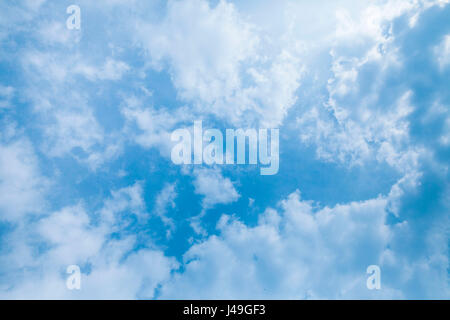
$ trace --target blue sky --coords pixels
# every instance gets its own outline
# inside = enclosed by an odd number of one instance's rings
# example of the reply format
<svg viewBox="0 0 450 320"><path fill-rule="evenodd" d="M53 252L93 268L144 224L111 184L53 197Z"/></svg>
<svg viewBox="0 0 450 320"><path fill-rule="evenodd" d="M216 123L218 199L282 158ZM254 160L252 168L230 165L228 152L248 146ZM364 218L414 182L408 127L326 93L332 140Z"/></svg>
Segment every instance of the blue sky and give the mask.
<svg viewBox="0 0 450 320"><path fill-rule="evenodd" d="M0 298L118 299L260 298L281 299L449 299L449 231L450 89L450 6L447 0L323 1L121 1L22 1L0 3ZM202 120L204 128L279 128L280 171L274 176L260 176L260 165L176 165L171 162L172 131L191 127L194 120ZM68 30L66 8L74 3L81 8L81 29ZM81 291L66 288L68 265L81 266ZM366 268L377 264L381 271L381 290L368 290Z"/></svg>

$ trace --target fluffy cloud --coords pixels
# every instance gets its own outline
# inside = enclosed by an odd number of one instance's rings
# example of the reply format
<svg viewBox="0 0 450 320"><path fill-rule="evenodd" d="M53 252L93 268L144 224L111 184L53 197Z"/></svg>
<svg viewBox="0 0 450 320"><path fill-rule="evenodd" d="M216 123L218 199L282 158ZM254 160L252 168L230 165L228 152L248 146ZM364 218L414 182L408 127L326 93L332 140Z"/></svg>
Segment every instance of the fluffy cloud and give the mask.
<svg viewBox="0 0 450 320"><path fill-rule="evenodd" d="M255 27L248 24L235 9L234 5L221 0L215 7L211 7L207 1L199 0L191 1L169 1L166 16L160 24L152 24L142 20L138 25L138 38L148 50L154 68L160 69L168 65L174 85L178 90L179 97L194 104L196 112L209 113L237 125L256 123L276 126L280 125L287 111L295 102L294 94L299 85L302 68L298 59L295 55L298 50L297 42L280 50L266 50L271 40L260 44L261 36L257 34ZM271 52L271 56L265 56L266 52Z"/></svg>
<svg viewBox="0 0 450 320"><path fill-rule="evenodd" d="M190 219L191 221L191 226L197 234L200 234L206 237L207 232L201 224L201 220L209 209L213 208L216 204L227 204L235 202L239 199L240 195L236 190L232 181L228 178L224 177L219 169L213 168L211 169L199 169L193 171L194 179L193 184L195 189L195 193L202 196L202 211L197 215Z"/></svg>
<svg viewBox="0 0 450 320"><path fill-rule="evenodd" d="M173 130L181 123L189 119L193 119L192 115L188 115L188 109L182 108L172 112L164 108L156 108L152 106L144 106L142 100L134 96L125 97L121 111L127 121L126 127L125 131L134 142L145 148L157 148L163 156L169 157L172 143L170 138Z"/></svg>
<svg viewBox="0 0 450 320"><path fill-rule="evenodd" d="M43 134L42 148L49 157L62 157L66 155L71 155L82 163L87 164L92 170L96 170L103 163L119 154L121 150L121 137L116 133L106 133L95 116L95 109L89 101L92 99L84 81L77 77L81 75L89 80L118 80L124 71L129 69L126 64L108 58L102 68L88 67L81 56L77 55L65 56L60 53L44 53L37 51L27 51L22 58L22 66L30 84L25 91L25 95L31 106L38 121L37 125L41 126Z"/></svg>
<svg viewBox="0 0 450 320"><path fill-rule="evenodd" d="M252 36L248 26L241 20L231 4L222 1L214 8L210 8L208 2L196 0L183 2L175 1L170 1L167 10L167 15L160 26L143 25L142 32L154 64L160 64L163 59L167 57L172 68L174 85L181 90L180 96L189 99L199 99L211 104L217 99L229 95L240 86L239 69L239 63L251 55L255 40Z"/></svg>
<svg viewBox="0 0 450 320"><path fill-rule="evenodd" d="M378 263L377 257L382 253L390 234L383 222L385 216L384 207L385 200L377 199L365 202L315 210L312 203L300 200L300 193L296 192L280 203L281 212L270 209L260 216L258 226L249 227L234 218L224 215L218 224L221 236L212 236L207 240L190 248L184 257L186 265L185 272L176 275L172 281L163 288L163 297L180 298L177 292L183 292L185 298L230 298L239 299L286 298L291 299L348 297L348 293L353 291L364 292L365 286L365 264ZM363 251L370 247L373 252L368 254ZM198 290L191 290L196 285Z"/></svg>
<svg viewBox="0 0 450 320"><path fill-rule="evenodd" d="M46 217L24 227L19 227L5 235L8 245L2 252L0 259L3 266L8 260L8 279L1 278L0 295L5 298L50 299L60 298L83 299L104 298L118 299L153 298L158 285L169 277L172 269L177 268L177 262L172 258L167 258L160 250L148 248L135 250L136 237L122 232L125 230L123 218L126 213L139 211L143 204L141 186L136 184L113 192L111 198L106 200L103 207L99 212L101 219L96 219L94 215L88 213L82 203L53 212ZM74 263L82 268L81 291L66 289L66 268ZM33 253L37 245L41 247L37 255ZM111 237L112 233L120 234L120 237ZM16 272L23 267L27 272Z"/></svg>
<svg viewBox="0 0 450 320"><path fill-rule="evenodd" d="M446 231L433 228L423 235L430 243L426 250L418 249L413 259L402 251L402 246L415 240L404 238L415 221L404 222L391 226L386 223L388 214L387 205L396 198L395 192L387 198L381 197L374 199L329 207L319 208L313 202L301 200L298 190L279 203L279 210L267 209L256 226L251 227L230 216L223 215L217 226L221 234L192 246L184 256L185 269L162 287L162 298L219 299L252 299L283 298L287 299L360 298L409 298L417 296L408 292L407 287L418 286L418 296L435 298L449 296L446 284L446 270L448 263L445 246L439 244ZM380 266L382 271L382 291L371 291L366 288L366 267L374 264Z"/></svg>
<svg viewBox="0 0 450 320"><path fill-rule="evenodd" d="M173 219L169 218L167 215L168 210L175 208L175 200L177 196L176 185L174 182L173 184L168 183L164 187L156 197L154 210L156 214L160 217L164 224L169 228L167 231L167 236L170 236L175 227L175 223Z"/></svg>
<svg viewBox="0 0 450 320"><path fill-rule="evenodd" d="M106 200L103 207L100 211L101 222L106 223L111 226L119 223L123 224L126 223L127 213L132 215L138 218L141 223L146 217L145 209L146 210L144 201L142 197L143 191L142 184L138 182L134 184L134 185L117 190L111 192L111 198Z"/></svg>
<svg viewBox="0 0 450 320"><path fill-rule="evenodd" d="M419 100L422 90L439 91L442 97L436 96L438 102L446 99L443 91L420 82L419 78L424 77L430 79L435 76L436 66L433 55L423 56L419 54L411 55L411 51L427 52L443 41L438 34L427 42L425 46L409 47L432 23L430 17L441 17L448 10L427 2L404 2L390 1L381 6L369 6L358 19L353 19L347 14L341 12L333 46L330 51L332 76L327 79L327 98L319 105L312 105L297 118L297 123L301 131L300 137L303 142L315 144L318 158L328 161L334 161L351 164L362 164L373 159L385 162L403 172L415 170L418 157L428 145L416 144L411 134L419 119L416 116L422 104ZM412 67L420 62L428 66L425 70L416 70ZM427 112L433 112L434 107L429 107ZM447 32L445 25L441 33ZM441 81L435 78L436 84Z"/></svg>
<svg viewBox="0 0 450 320"><path fill-rule="evenodd" d="M38 161L32 146L28 139L21 137L17 137L14 133L15 129L9 126L5 126L3 133L0 138L0 220L15 221L21 220L25 214L39 214L45 206L45 196L49 186L49 181L41 174Z"/></svg>
<svg viewBox="0 0 450 320"><path fill-rule="evenodd" d="M203 197L202 203L205 210L217 204L227 204L236 201L239 197L239 195L230 179L223 177L219 170L213 169L202 169L194 171L195 178L194 182L195 192Z"/></svg>

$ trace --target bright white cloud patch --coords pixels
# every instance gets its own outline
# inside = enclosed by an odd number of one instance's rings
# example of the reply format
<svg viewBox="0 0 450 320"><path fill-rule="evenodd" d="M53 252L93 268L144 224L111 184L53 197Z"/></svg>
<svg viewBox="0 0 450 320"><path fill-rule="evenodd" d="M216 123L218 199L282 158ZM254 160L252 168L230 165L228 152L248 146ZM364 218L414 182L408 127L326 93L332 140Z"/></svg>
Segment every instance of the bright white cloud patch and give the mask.
<svg viewBox="0 0 450 320"><path fill-rule="evenodd" d="M247 23L231 4L221 0L214 8L207 1L199 0L182 1L169 1L167 15L159 25L143 21L137 25L139 37L149 51L152 65L159 70L167 64L174 84L181 98L194 104L196 112L209 113L235 124L247 124L261 121L263 125L279 126L287 112L295 101L294 93L298 87L302 69L299 59L294 56L298 50L295 43L286 47L281 50L270 48L272 39L266 41L264 34L259 35L255 27ZM265 55L270 51L270 56Z"/></svg>
<svg viewBox="0 0 450 320"><path fill-rule="evenodd" d="M200 195L204 197L202 202L205 209L209 208L217 204L225 204L230 203L235 201L240 197L230 179L223 177L219 170L212 169L210 170L202 170L194 171L195 178L194 182L195 192Z"/></svg>
<svg viewBox="0 0 450 320"><path fill-rule="evenodd" d="M21 220L25 214L40 214L44 206L45 202L44 198L48 187L48 180L41 175L37 159L32 146L28 140L24 138L11 138L0 136L2 138L8 140L0 142L0 220L3 220L16 222ZM8 133L5 129L4 133Z"/></svg>
<svg viewBox="0 0 450 320"><path fill-rule="evenodd" d="M99 212L101 219L95 224L92 213L88 213L81 203L75 206L67 207L23 228L16 229L7 237L14 245L0 256L1 263L8 261L9 278L8 285L0 287L0 296L9 298L46 299L69 298L73 299L84 298L92 299L99 298L121 299L152 298L159 283L169 277L172 269L178 266L174 259L165 257L161 251L152 249L133 250L136 240L134 236L124 234L123 216L126 212L140 210L143 202L139 183L129 187L112 192L112 197L106 200L103 207ZM81 291L69 291L65 284L66 276L65 271L68 265L80 265L82 269ZM36 239L48 248L39 255L32 257ZM23 267L30 269L27 273L16 273L17 268ZM113 232L123 235L118 239L110 238ZM17 238L23 241L14 242Z"/></svg>
<svg viewBox="0 0 450 320"><path fill-rule="evenodd" d="M182 97L189 99L199 99L211 104L216 100L230 95L240 87L239 64L251 55L256 40L252 34L249 27L239 16L232 5L222 1L214 8L211 8L208 2L199 0L185 1L169 1L166 17L161 25L154 26L145 24L140 26L142 36L145 40L154 63L158 65L167 57L173 72L173 79L176 87L180 89Z"/></svg>
<svg viewBox="0 0 450 320"><path fill-rule="evenodd" d="M265 299L278 298L293 299L406 298L403 288L413 283L422 286L423 290L432 287L434 296L444 298L448 293L445 283L448 259L444 258L445 248L439 245L440 238L446 234L444 230L438 230L422 235L430 241L430 258L422 257L420 262L406 257L400 249L406 240L403 236L407 223L392 227L386 225L387 204L396 199L395 193L387 197L317 209L313 202L301 200L298 190L279 203L279 210L267 209L255 227L250 227L235 218L223 215L217 226L221 235L210 237L203 242L193 245L184 256L185 270L177 275L161 289L163 298L218 299ZM383 271L383 290L373 292L366 289L366 267L373 264L379 265ZM425 282L431 272L437 275L430 283ZM424 265L429 265L427 272L422 272Z"/></svg>
<svg viewBox="0 0 450 320"><path fill-rule="evenodd" d="M376 159L381 162L386 162L404 173L415 169L422 146L415 146L410 142L411 116L417 107L412 100L415 94L413 90L414 84L399 78L394 74L401 74L405 77L411 77L414 70L408 69L404 62L407 52L403 53L399 48L401 35L393 32L395 18L402 16L419 20L424 8L416 2L405 2L389 1L380 6L370 6L364 10L361 16L354 18L346 11L337 11L338 20L334 43L329 52L332 61L331 76L326 80L328 97L319 104L312 105L297 118L301 142L315 145L318 158L328 161L346 163L351 165L360 164ZM401 28L405 32L404 36L415 37L418 25L409 23L397 25L396 30Z"/></svg>
<svg viewBox="0 0 450 320"><path fill-rule="evenodd" d="M262 299L274 297L292 299L317 298L341 298L368 294L365 285L364 268L358 271L358 262L367 255L364 251L370 248L373 263L380 263L379 259L389 238L389 230L384 224L385 213L384 208L385 200L379 199L318 210L314 210L310 202L301 201L297 191L280 203L281 213L269 208L261 217L256 227L250 227L228 216L223 216L218 225L220 236L212 236L206 241L193 246L185 255L186 271L176 276L169 285L163 288L164 296L172 298L180 297L177 292L190 292L189 298L213 298L218 299L239 298L243 299L250 298ZM399 294L391 289L391 297ZM194 291L187 288L195 288L199 289Z"/></svg>

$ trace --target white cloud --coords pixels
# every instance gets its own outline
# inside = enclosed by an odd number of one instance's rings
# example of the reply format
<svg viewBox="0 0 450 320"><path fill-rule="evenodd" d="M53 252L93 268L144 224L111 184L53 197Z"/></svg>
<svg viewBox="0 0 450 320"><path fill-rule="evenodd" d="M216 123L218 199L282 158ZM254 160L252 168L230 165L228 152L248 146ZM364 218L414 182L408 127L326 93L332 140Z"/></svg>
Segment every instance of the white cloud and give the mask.
<svg viewBox="0 0 450 320"><path fill-rule="evenodd" d="M124 105L121 109L121 111L127 121L126 133L138 144L145 148L158 148L162 155L170 157L171 135L172 131L176 128L177 124L191 116L185 109L181 108L174 112L168 110L163 108L157 109L151 106L144 106L141 100L133 96L124 99ZM138 130L134 131L134 125Z"/></svg>
<svg viewBox="0 0 450 320"><path fill-rule="evenodd" d="M331 117L327 110L316 107L298 117L297 121L300 131L300 139L305 143L315 143L317 155L322 160L333 162L347 163L351 165L360 164L375 159L381 162L385 162L403 172L409 171L415 168L417 164L417 158L421 147L412 147L409 141L409 127L408 116L413 110L409 101L412 92L407 91L393 104L391 110L379 110L363 105L367 102L361 97L361 106L347 106L343 108L333 102L331 104L334 111L330 113L336 118ZM410 148L404 148L404 146L411 146Z"/></svg>
<svg viewBox="0 0 450 320"><path fill-rule="evenodd" d="M60 211L52 213L51 215L41 220L37 223L36 230L39 235L51 248L45 255L47 259L59 264L66 265L77 264L85 261L99 252L103 244L105 235L104 231L97 227L90 226L90 219L82 205L77 206L64 208Z"/></svg>
<svg viewBox="0 0 450 320"><path fill-rule="evenodd" d="M401 55L401 42L396 40L393 27L394 19L403 15L407 17L415 17L416 23L403 25L404 32L412 32L417 26L417 20L431 4L414 1L388 1L381 4L370 5L357 18L342 10L338 11L337 27L330 50L331 62L331 74L326 81L328 96L305 108L297 119L301 142L315 145L318 158L327 161L361 165L374 159L380 162L385 162L404 173L414 170L418 163L417 159L423 151L423 147L413 144L410 137L411 117L417 107L412 100L415 95L414 89L408 86L409 70L403 70L404 59ZM393 79L395 73L402 74L405 80ZM397 26L396 33L401 28Z"/></svg>
<svg viewBox="0 0 450 320"><path fill-rule="evenodd" d="M440 45L435 48L435 53L437 57L437 60L441 69L444 70L450 63L450 35L446 35L442 41Z"/></svg>
<svg viewBox="0 0 450 320"><path fill-rule="evenodd" d="M447 220L435 221L431 229L423 233L402 211L405 197L419 186L418 158L426 153L419 147L411 146L410 121L414 108L410 87L391 89L394 97L386 104L376 100L383 96L382 86L389 75L402 65L391 26L391 20L406 12L411 30L420 24L420 13L431 1L387 1L382 5L372 5L360 15L356 8L362 1L337 1L320 12L326 17L344 2L352 11L339 10L336 19L318 19L310 13L325 3L311 4L283 2L256 5L264 8L257 18L235 8L252 6L251 1L232 4L222 1L214 7L204 0L170 1L163 20L152 19L154 12L143 11L146 15L137 25L140 30L135 40L143 41L154 69L167 68L180 99L192 105L174 110L145 105L134 97L127 98L121 110L127 122L124 132L110 135L100 126L81 81L87 86L106 80L119 81L133 68L113 55L102 59L80 54L68 56L66 51L25 52L21 59L29 86L20 98L30 100L45 134L43 149L49 157L72 156L94 169L120 153L126 135L145 148L158 147L163 155L168 155L170 132L181 123L209 114L237 125L279 126L297 101L296 94L306 71L312 79L321 75L314 70L323 60L308 65L330 40L334 42L330 54L332 69L325 72L326 98L303 110L297 121L302 141L314 144L320 159L354 164L373 160L384 161L407 175L393 186L388 196L322 208L313 202L302 200L299 192L294 192L275 209L267 209L256 226L246 225L234 217L224 216L218 225L220 233L192 246L185 256L185 269L171 278L171 272L179 265L147 242L148 248L136 250L136 238L124 232L130 221L147 219L142 185L138 183L112 192L101 208L91 213L82 202L50 213L44 218L25 224L27 214L44 213L46 185L30 142L26 138L13 139L15 126L4 126L0 148L0 211L2 220L18 222L14 230L1 236L7 246L1 251L0 296L10 298L153 298L157 287L168 281L162 288L163 297L194 298L408 298L408 287L417 286L425 298L449 297L446 283L448 272ZM199 223L205 212L217 205L234 203L240 197L234 182L215 169L193 170L195 193L202 197L203 212L191 220L196 232L206 234ZM44 1L26 1L23 6L11 8L6 3L0 4L0 41L6 38L12 26L21 31L25 22L35 15ZM46 44L69 44L72 40L61 23L44 22L35 33ZM167 184L156 197L155 212L172 231L174 223L167 214L177 195L175 184ZM84 271L81 293L65 289L65 266L79 263ZM365 285L367 265L376 263L382 267L384 289L380 292L368 292ZM17 93L15 88L0 85L0 108L9 108ZM434 53L442 70L448 66L448 40L446 35ZM102 8L106 2L96 2L97 9L112 10L126 1L114 0L111 6ZM450 122L446 120L440 142L447 146ZM389 213L403 222L387 226ZM415 248L415 257L409 256L404 247ZM410 239L419 233L421 240Z"/></svg>
<svg viewBox="0 0 450 320"><path fill-rule="evenodd" d="M408 298L407 288L413 284L421 286L421 297L442 298L448 295L445 283L448 261L445 245L439 245L441 237L445 237L445 230L434 229L422 235L430 242L430 251L419 253L414 257L407 256L402 250L405 241L410 242L406 237L408 224L402 223L391 226L386 224L387 211L385 206L393 199L380 197L374 199L318 209L313 202L301 200L298 190L279 203L279 210L267 209L255 227L249 227L235 218L224 215L218 223L220 233L192 246L185 255L183 272L176 274L162 289L162 298L206 299L299 299L398 298ZM366 287L366 268L373 264L380 265L382 272L382 290L369 291Z"/></svg>
<svg viewBox="0 0 450 320"><path fill-rule="evenodd" d="M16 30L25 30L24 24L28 23L31 20L36 17L40 8L47 0L26 0L21 3L1 2L0 5L0 41L8 40L8 35L18 31ZM0 57L2 57L1 53Z"/></svg>
<svg viewBox="0 0 450 320"><path fill-rule="evenodd" d="M81 65L86 66L81 56L77 55L67 57L59 53L44 53L36 51L29 51L23 54L22 63L23 67L29 81L29 86L25 91L26 98L31 102L33 109L39 117L37 125L41 127L46 139L42 143L42 148L49 157L61 157L67 155L71 155L79 161L88 165L91 170L95 171L106 161L115 157L121 152L123 138L118 132L106 133L97 120L95 116L94 108L89 101L93 98L86 92L83 81L77 78L77 74L85 72L84 76L92 81L100 79L119 79L128 67L122 63L108 58L103 68L87 68L89 72L76 69Z"/></svg>
<svg viewBox="0 0 450 320"><path fill-rule="evenodd" d="M194 170L195 179L193 183L195 188L195 193L203 196L202 204L204 209L210 208L217 204L228 204L237 201L240 196L229 178L225 178L218 169L200 169L198 170Z"/></svg>
<svg viewBox="0 0 450 320"><path fill-rule="evenodd" d="M124 227L120 225L121 224L127 223L125 215L120 215L121 213L126 212L136 216L141 223L147 216L145 210L145 203L143 199L143 192L142 183L136 182L134 185L111 192L111 198L106 200L103 207L100 211L101 221L111 227L117 224L119 224L119 228Z"/></svg>
<svg viewBox="0 0 450 320"><path fill-rule="evenodd" d="M267 39L267 34L259 35L256 27L249 24L239 15L233 4L222 1L212 8L207 1L199 0L182 1L169 1L166 16L160 24L151 24L142 20L138 25L138 40L143 42L149 53L153 67L160 69L167 65L180 98L193 104L194 108L191 112L208 113L237 125L252 124L256 122L266 126L277 126L281 124L288 110L295 102L295 92L300 85L299 81L303 70L297 55L301 47L285 33L275 39ZM279 38L284 38L281 46Z"/></svg>
<svg viewBox="0 0 450 320"><path fill-rule="evenodd" d="M269 208L260 218L257 226L249 227L234 218L223 216L218 225L220 236L212 236L205 241L191 247L184 257L185 271L175 276L162 290L164 298L180 298L180 293L186 298L231 299L242 299L285 298L290 299L317 298L338 298L349 297L357 292L367 297L365 286L365 269L362 263L358 271L358 261L364 253L364 248L370 248L374 251L370 256L376 257L383 252L384 246L389 238L389 231L383 224L385 215L384 208L385 200L377 199L319 210L315 210L310 202L300 200L300 195L297 191L280 203L281 213Z"/></svg>
<svg viewBox="0 0 450 320"><path fill-rule="evenodd" d="M76 112L72 112L66 109L58 110L53 114L55 122L46 127L44 131L50 139L45 142L50 155L53 156L61 156L69 152L73 149L78 147L88 152L96 143L102 142L103 137L103 133L90 109L81 107Z"/></svg>
<svg viewBox="0 0 450 320"><path fill-rule="evenodd" d="M44 42L48 44L61 44L67 46L75 45L79 42L81 38L81 34L78 32L73 32L73 30L69 30L66 26L64 21L53 21L49 22L45 21L39 26L38 33L39 38Z"/></svg>
<svg viewBox="0 0 450 320"><path fill-rule="evenodd" d="M0 220L19 221L27 214L37 214L41 213L45 205L44 197L48 187L48 180L41 175L37 158L30 142L25 138L18 137L0 144Z"/></svg>
<svg viewBox="0 0 450 320"><path fill-rule="evenodd" d="M79 61L73 68L73 73L82 75L88 79L92 81L103 80L111 80L116 81L121 79L130 69L129 65L122 61L118 61L111 58L107 58L102 67L97 67L94 65L87 64L84 62Z"/></svg>
<svg viewBox="0 0 450 320"><path fill-rule="evenodd" d="M236 190L233 183L230 179L223 176L219 169L213 168L211 169L196 169L193 171L194 179L193 184L195 189L195 193L203 196L202 203L202 211L197 215L190 219L190 224L196 233L201 235L206 236L207 232L201 224L201 220L209 209L213 208L216 204L227 204L235 202L239 199L240 195Z"/></svg>
<svg viewBox="0 0 450 320"><path fill-rule="evenodd" d="M98 223L86 210L82 203L53 212L41 220L16 229L6 235L8 245L0 257L3 266L7 260L7 279L1 279L0 297L10 299L20 298L25 299L99 299L122 299L153 298L160 283L168 279L172 270L178 267L175 259L166 257L160 250L147 248L135 249L136 237L123 234L123 216L117 217L117 213L129 211L134 212L143 210L142 187L138 184L112 192L112 197L104 201L104 207L99 211L101 218ZM67 265L78 264L82 270L81 290L67 290L65 281L69 275L65 273ZM115 231L122 235L116 240L110 236ZM37 255L35 250L38 245L42 246ZM108 214L112 219L104 219ZM23 273L18 270L28 270ZM151 243L146 244L151 247Z"/></svg>
<svg viewBox="0 0 450 320"><path fill-rule="evenodd" d="M167 210L175 208L175 200L178 195L176 189L176 183L171 184L167 183L157 196L155 201L155 205L154 209L155 213L159 216L165 225L169 228L167 231L167 236L170 237L171 233L175 228L175 223L172 219L167 216Z"/></svg>
<svg viewBox="0 0 450 320"><path fill-rule="evenodd" d="M96 270L84 278L85 288L83 289L86 293L82 298L93 299L134 299L138 298L151 299L156 297L156 290L161 283L170 279L171 271L179 266L174 258L167 258L161 251L144 249L134 253L130 254L122 264L110 264Z"/></svg>
<svg viewBox="0 0 450 320"><path fill-rule="evenodd" d="M167 11L167 15L161 25L153 25L143 24L139 26L140 36L147 44L153 63L160 65L165 58L169 59L175 85L179 90L182 97L188 99L199 99L210 104L223 96L227 96L240 87L239 63L250 56L255 41L248 27L239 17L233 6L221 0L215 8L210 8L207 1L193 0L191 1L169 1Z"/></svg>

